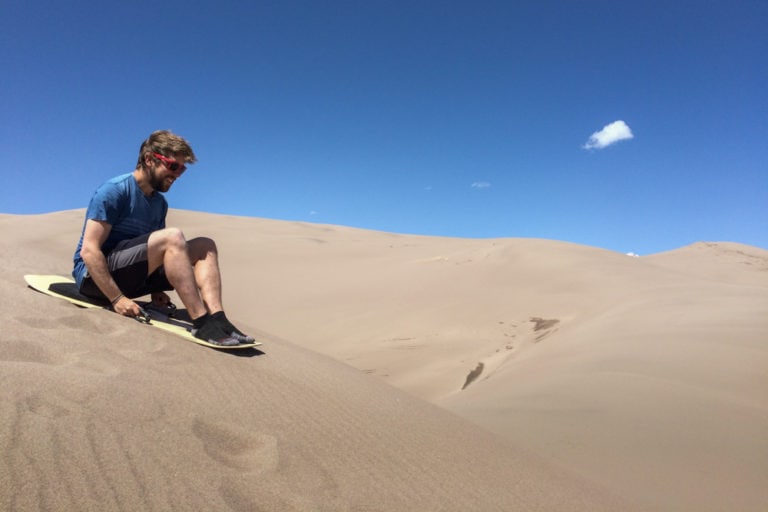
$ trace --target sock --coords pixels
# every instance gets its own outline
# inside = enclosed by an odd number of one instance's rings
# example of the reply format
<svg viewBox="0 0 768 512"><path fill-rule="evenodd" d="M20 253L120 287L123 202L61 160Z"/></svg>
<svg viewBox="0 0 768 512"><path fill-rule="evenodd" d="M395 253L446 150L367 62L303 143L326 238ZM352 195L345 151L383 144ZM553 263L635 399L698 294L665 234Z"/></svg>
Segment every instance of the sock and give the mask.
<svg viewBox="0 0 768 512"><path fill-rule="evenodd" d="M225 314L223 310L210 315L213 319L220 323L227 331L232 332L237 330L234 325L230 323Z"/></svg>
<svg viewBox="0 0 768 512"><path fill-rule="evenodd" d="M203 340L217 345L228 346L237 345L240 341L236 338L232 337L224 330L219 322L215 321L210 314L206 314L193 320L192 335Z"/></svg>
<svg viewBox="0 0 768 512"><path fill-rule="evenodd" d="M230 322L223 311L221 311L211 314L211 318L217 322L228 334L238 339L244 343L250 343L254 341L254 338L241 332L241 331Z"/></svg>
<svg viewBox="0 0 768 512"><path fill-rule="evenodd" d="M193 319L193 328L196 329L200 329L205 323L207 321L212 317L209 313L205 313L205 314L201 316L196 319Z"/></svg>

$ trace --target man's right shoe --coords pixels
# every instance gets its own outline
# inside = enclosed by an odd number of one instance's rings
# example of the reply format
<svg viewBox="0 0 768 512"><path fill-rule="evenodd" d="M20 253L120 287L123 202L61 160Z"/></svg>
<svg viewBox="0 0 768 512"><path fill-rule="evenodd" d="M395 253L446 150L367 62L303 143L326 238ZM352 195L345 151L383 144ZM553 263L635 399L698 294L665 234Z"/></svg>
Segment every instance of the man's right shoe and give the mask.
<svg viewBox="0 0 768 512"><path fill-rule="evenodd" d="M206 315L202 320L202 325L198 328L193 327L191 331L192 335L202 340L215 345L224 346L235 346L240 344L239 340L225 332L218 322L215 321L210 315Z"/></svg>
<svg viewBox="0 0 768 512"><path fill-rule="evenodd" d="M255 338L252 337L243 333L228 320L225 313L222 311L211 315L212 318L217 321L223 330L230 336L239 340L241 343L246 344L255 342Z"/></svg>

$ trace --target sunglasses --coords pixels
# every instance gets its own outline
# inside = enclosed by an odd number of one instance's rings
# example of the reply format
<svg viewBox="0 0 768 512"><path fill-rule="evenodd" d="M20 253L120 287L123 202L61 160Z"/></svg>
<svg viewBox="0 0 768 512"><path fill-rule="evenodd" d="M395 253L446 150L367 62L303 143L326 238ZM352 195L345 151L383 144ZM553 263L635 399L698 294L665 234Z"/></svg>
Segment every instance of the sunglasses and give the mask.
<svg viewBox="0 0 768 512"><path fill-rule="evenodd" d="M162 161L169 170L173 172L184 172L186 169L186 165L182 164L175 160L166 157L160 154L156 153L152 153L154 157L155 157Z"/></svg>

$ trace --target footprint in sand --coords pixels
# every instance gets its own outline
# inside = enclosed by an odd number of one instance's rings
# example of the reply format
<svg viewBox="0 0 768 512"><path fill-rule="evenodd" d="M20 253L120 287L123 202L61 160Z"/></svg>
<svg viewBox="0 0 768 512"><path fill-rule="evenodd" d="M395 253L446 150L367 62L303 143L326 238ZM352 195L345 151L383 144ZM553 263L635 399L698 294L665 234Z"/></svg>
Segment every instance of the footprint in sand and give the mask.
<svg viewBox="0 0 768 512"><path fill-rule="evenodd" d="M60 397L52 398L49 396L39 393L35 393L22 402L28 411L36 415L52 419L57 419L70 414L70 409L64 406L69 405L68 401ZM77 410L76 404L73 404L72 410Z"/></svg>
<svg viewBox="0 0 768 512"><path fill-rule="evenodd" d="M220 421L211 421L199 418L194 421L192 429L196 437L202 441L205 452L212 459L228 467L247 473L262 473L275 470L279 459L277 440L274 436L250 432L236 425Z"/></svg>

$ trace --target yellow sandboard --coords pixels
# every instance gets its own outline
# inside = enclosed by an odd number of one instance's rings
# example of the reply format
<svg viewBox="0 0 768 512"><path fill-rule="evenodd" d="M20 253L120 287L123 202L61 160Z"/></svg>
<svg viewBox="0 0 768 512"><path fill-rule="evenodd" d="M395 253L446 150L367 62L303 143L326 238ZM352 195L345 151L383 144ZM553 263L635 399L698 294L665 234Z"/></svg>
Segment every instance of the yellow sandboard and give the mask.
<svg viewBox="0 0 768 512"><path fill-rule="evenodd" d="M28 285L35 290L51 296L63 299L79 307L97 309L109 309L109 305L92 300L80 294L77 289L74 280L67 277L55 275L24 275L25 280ZM229 350L249 349L261 345L260 341L232 346L225 346L213 344L195 337L188 331L185 323L171 319L163 320L156 318L152 318L148 325L173 333L185 340L216 349Z"/></svg>

